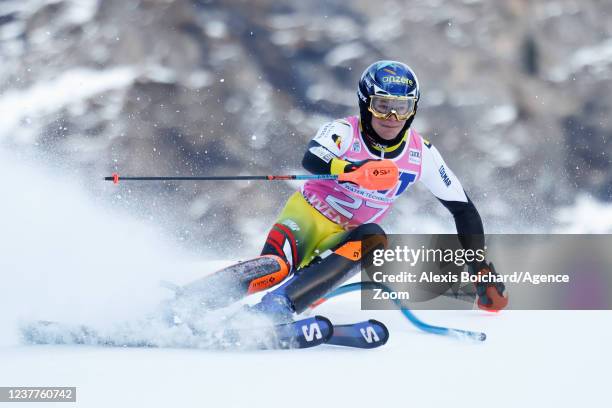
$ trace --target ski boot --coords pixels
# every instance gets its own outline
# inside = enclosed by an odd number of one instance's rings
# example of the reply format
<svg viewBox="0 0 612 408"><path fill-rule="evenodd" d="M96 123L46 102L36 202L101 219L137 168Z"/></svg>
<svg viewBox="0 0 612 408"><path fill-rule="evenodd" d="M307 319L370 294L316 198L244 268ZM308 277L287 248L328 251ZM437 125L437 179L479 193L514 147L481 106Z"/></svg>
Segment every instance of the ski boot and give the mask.
<svg viewBox="0 0 612 408"><path fill-rule="evenodd" d="M265 294L260 302L253 306L249 307L249 312L251 312L264 315L272 320L275 324L286 323L293 321L294 310L290 300L284 293L275 293L276 291Z"/></svg>

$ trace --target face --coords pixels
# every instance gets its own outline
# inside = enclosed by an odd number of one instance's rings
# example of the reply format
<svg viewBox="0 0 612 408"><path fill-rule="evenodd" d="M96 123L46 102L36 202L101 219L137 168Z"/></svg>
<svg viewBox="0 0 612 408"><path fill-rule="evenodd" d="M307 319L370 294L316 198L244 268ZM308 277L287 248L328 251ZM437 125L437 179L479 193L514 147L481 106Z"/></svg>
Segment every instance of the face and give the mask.
<svg viewBox="0 0 612 408"><path fill-rule="evenodd" d="M379 119L373 116L371 121L373 128L380 137L385 140L391 140L398 136L399 133L404 126L407 120L400 121L396 120L395 116L391 115L388 119Z"/></svg>

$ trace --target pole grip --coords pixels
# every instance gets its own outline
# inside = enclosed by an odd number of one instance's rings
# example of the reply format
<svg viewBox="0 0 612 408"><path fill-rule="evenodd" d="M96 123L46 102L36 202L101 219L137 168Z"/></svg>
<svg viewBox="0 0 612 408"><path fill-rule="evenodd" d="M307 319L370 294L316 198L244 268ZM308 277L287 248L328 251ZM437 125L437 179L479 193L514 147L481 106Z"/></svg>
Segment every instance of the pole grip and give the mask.
<svg viewBox="0 0 612 408"><path fill-rule="evenodd" d="M369 190L387 190L393 188L397 183L399 179L399 170L397 166L393 161L386 159L378 161L371 161L366 163L354 171L343 173L338 176L338 180L351 182Z"/></svg>

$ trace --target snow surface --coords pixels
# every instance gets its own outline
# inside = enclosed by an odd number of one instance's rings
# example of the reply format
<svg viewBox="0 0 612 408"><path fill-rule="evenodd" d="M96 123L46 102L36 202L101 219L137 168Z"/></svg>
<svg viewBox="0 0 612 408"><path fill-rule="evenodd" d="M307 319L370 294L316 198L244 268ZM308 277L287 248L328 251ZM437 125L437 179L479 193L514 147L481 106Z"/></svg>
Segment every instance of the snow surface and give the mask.
<svg viewBox="0 0 612 408"><path fill-rule="evenodd" d="M287 351L220 351L174 348L152 349L103 348L83 346L27 346L20 343L17 328L20 321L43 319L85 323L99 327L115 321L140 319L169 295L157 285L161 278L182 284L227 264L223 261L205 262L167 242L158 228L108 207L101 198L92 198L54 167L33 165L30 159L0 150L0 171L4 176L0 212L0 386L78 386L76 407L196 407L417 406L564 407L605 405L612 355L612 312L543 312L507 311L494 315L478 311L433 311L416 313L427 322L487 332L488 341L478 344L421 333L395 311L361 311L356 293L323 304L317 311L338 323L374 318L385 322L392 333L387 346L367 351L322 346L314 349ZM45 405L22 403L18 407Z"/></svg>

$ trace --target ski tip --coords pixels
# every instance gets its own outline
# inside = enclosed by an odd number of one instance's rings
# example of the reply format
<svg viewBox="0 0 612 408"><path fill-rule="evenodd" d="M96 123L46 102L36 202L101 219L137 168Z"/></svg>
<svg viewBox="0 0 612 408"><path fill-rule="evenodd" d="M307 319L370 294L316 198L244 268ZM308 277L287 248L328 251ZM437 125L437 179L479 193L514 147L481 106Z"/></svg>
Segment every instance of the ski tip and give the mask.
<svg viewBox="0 0 612 408"><path fill-rule="evenodd" d="M374 319L369 319L368 322L379 327L382 331L384 335L382 336L380 345L382 345L386 344L389 338L390 334L390 333L388 329L385 324L381 322Z"/></svg>
<svg viewBox="0 0 612 408"><path fill-rule="evenodd" d="M379 347L385 344L389 337L389 332L386 326L381 322L372 319L370 320L350 324L334 325L334 334L328 342L328 344L339 346L350 347L365 349L370 349Z"/></svg>

